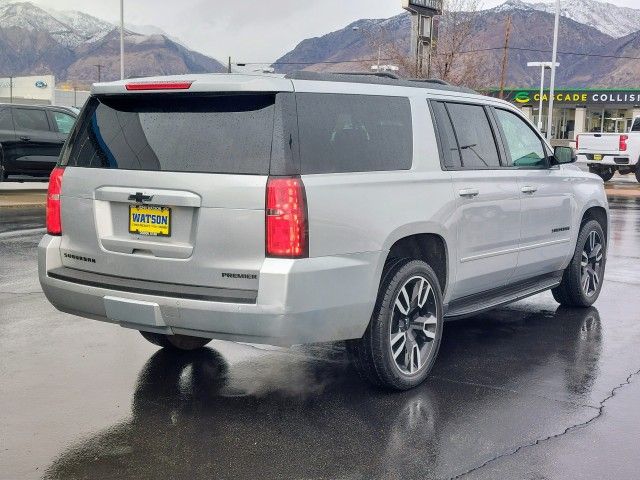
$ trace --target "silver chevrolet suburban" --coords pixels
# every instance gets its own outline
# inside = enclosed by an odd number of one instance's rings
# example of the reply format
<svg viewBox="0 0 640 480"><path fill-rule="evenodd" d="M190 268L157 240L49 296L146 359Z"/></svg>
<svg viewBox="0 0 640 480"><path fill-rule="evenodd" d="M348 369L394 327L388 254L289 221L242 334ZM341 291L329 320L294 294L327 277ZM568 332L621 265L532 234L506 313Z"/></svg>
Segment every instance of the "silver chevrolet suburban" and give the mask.
<svg viewBox="0 0 640 480"><path fill-rule="evenodd" d="M403 80L387 75L320 74L303 72L289 75L190 75L96 84L62 152L49 184L46 234L39 247L39 278L48 300L61 311L138 330L148 341L168 349L198 349L214 339L281 345L344 340L355 367L369 381L392 389L409 389L423 381L435 363L445 320L460 318L551 289L557 302L574 307L590 306L600 294L605 269L609 215L602 179L570 164L576 160L570 148L551 148L533 127L511 104L438 82Z"/></svg>

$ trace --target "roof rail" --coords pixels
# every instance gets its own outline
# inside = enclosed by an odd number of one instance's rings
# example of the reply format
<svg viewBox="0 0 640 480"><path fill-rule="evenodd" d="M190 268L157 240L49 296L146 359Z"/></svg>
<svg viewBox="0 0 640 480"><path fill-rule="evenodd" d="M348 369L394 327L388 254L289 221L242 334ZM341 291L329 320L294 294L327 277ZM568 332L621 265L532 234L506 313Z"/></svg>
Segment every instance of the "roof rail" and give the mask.
<svg viewBox="0 0 640 480"><path fill-rule="evenodd" d="M403 78L391 72L381 71L376 72L328 72L326 73L337 75L342 75L365 76L370 76L382 78L388 78L396 80L400 80Z"/></svg>
<svg viewBox="0 0 640 480"><path fill-rule="evenodd" d="M431 83L441 85L451 85L451 84L445 81L440 79L430 78L426 79L420 78L412 78L407 80L414 82L416 82Z"/></svg>
<svg viewBox="0 0 640 480"><path fill-rule="evenodd" d="M478 93L466 87L458 87L436 79L407 79L401 78L394 74L389 72L363 72L351 73L329 72L317 72L304 70L300 70L285 75L285 79L298 80L353 83L372 84L418 88L473 94Z"/></svg>

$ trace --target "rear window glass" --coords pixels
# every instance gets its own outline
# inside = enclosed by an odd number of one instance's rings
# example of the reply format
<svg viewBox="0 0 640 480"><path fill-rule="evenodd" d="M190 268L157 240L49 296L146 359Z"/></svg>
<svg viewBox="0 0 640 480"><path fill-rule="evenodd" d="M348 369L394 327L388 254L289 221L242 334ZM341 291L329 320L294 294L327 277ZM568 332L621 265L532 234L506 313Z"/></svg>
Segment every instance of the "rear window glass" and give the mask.
<svg viewBox="0 0 640 480"><path fill-rule="evenodd" d="M49 131L49 125L46 112L44 110L13 108L13 116L15 127L18 130Z"/></svg>
<svg viewBox="0 0 640 480"><path fill-rule="evenodd" d="M412 127L410 103L407 98L393 97L339 94L296 94L297 101L301 164L302 174L397 170L410 169L412 162Z"/></svg>
<svg viewBox="0 0 640 480"><path fill-rule="evenodd" d="M81 125L76 131L61 158L62 165L116 169L240 174L268 174L273 134L275 94L209 96L203 95L175 96L166 94L156 95L136 95L92 97L82 115Z"/></svg>
<svg viewBox="0 0 640 480"><path fill-rule="evenodd" d="M634 120L631 131L634 132L640 132L640 117L639 117Z"/></svg>

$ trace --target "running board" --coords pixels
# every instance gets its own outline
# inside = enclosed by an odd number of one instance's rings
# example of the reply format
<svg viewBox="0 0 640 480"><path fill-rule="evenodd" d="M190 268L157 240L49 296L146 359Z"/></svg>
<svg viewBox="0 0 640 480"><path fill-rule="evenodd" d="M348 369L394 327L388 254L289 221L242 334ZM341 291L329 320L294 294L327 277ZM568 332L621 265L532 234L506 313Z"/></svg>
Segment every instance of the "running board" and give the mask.
<svg viewBox="0 0 640 480"><path fill-rule="evenodd" d="M449 320L462 318L473 315L507 304L517 301L553 288L560 284L563 275L563 271L558 271L553 273L537 277L533 279L479 293L458 299L450 302L445 310L445 319Z"/></svg>

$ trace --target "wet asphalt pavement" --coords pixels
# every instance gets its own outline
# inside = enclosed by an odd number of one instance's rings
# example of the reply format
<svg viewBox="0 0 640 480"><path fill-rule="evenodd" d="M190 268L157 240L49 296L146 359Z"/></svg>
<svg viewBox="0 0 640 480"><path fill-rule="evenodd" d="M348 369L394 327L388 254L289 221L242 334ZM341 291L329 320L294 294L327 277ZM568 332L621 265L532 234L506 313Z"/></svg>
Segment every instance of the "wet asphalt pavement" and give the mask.
<svg viewBox="0 0 640 480"><path fill-rule="evenodd" d="M161 478L424 479L428 478L519 479L632 479L640 477L640 347L640 199L612 200L612 238L603 293L594 307L584 310L561 309L548 293L446 327L440 354L432 375L423 386L405 393L383 393L361 382L348 366L342 345L321 345L283 349L215 341L198 353L177 355L158 350L136 332L63 314L47 304L36 279L36 246L42 234L14 230L38 228L39 212L0 213L0 479L156 479Z"/></svg>

